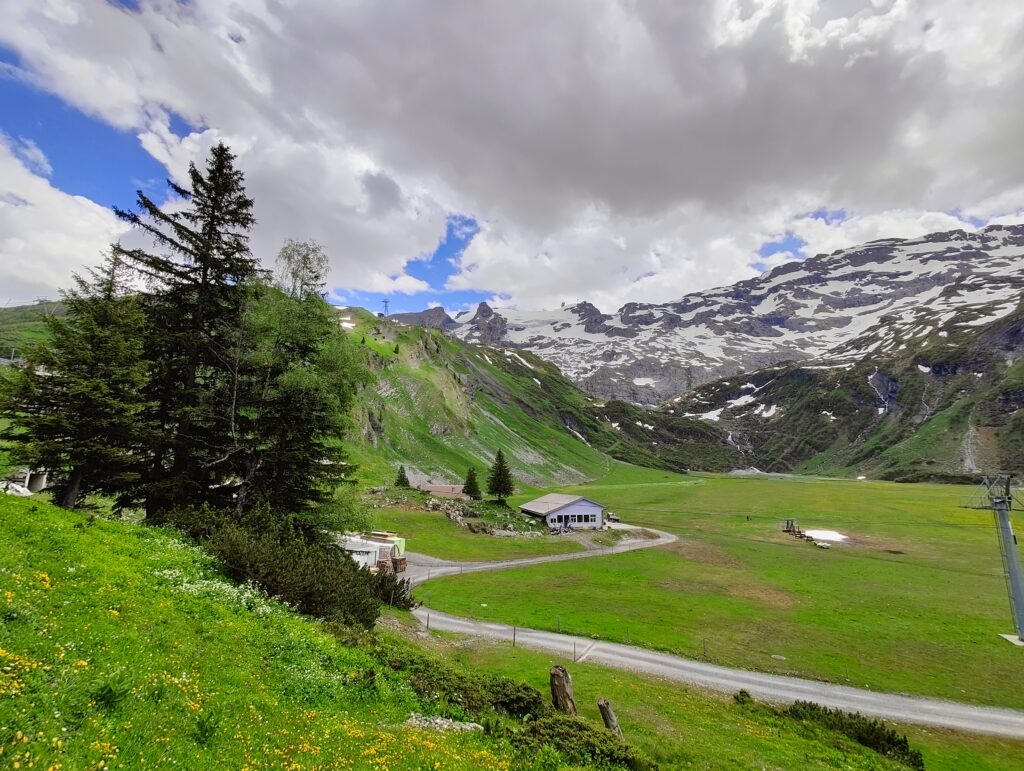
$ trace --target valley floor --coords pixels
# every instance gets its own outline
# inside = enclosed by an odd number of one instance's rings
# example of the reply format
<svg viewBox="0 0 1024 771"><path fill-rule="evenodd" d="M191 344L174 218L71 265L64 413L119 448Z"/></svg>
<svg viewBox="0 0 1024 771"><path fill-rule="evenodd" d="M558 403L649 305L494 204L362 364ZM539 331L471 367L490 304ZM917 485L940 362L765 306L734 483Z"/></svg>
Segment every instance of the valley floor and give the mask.
<svg viewBox="0 0 1024 771"><path fill-rule="evenodd" d="M606 479L569 489L603 502L627 521L676 533L680 541L659 549L519 568L513 573L472 573L429 582L417 590L417 597L429 607L455 615L645 647L723 665L899 693L1022 709L1024 698L1019 687L1023 652L998 636L1012 629L995 532L987 512L961 508L976 492L969 487L772 477L681 476L618 465ZM848 538L825 551L781 531L785 519L795 519L802 528L836 530Z"/></svg>

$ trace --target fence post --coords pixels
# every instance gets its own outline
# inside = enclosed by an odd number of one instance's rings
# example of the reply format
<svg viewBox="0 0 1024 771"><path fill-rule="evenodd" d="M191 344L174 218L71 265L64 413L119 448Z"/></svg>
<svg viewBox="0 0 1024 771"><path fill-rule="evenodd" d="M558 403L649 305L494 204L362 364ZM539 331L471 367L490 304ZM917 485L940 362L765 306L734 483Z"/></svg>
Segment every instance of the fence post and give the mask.
<svg viewBox="0 0 1024 771"><path fill-rule="evenodd" d="M430 613L428 610L426 621L426 628L429 632L430 626Z"/></svg>
<svg viewBox="0 0 1024 771"><path fill-rule="evenodd" d="M517 627L513 626L513 630L512 647L515 648L516 646L516 628Z"/></svg>

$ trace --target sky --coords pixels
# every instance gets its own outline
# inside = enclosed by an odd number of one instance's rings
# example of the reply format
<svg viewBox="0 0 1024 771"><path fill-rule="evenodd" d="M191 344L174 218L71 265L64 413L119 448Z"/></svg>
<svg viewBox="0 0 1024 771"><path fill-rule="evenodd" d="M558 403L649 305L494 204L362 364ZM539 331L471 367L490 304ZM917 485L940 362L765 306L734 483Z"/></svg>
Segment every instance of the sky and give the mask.
<svg viewBox="0 0 1024 771"><path fill-rule="evenodd" d="M1024 220L1024 4L1016 0L493 0L389 0L5 0L0 5L0 306L54 297L76 269L98 262L111 241L133 238L110 208L132 206L137 189L158 200L221 140L232 146L256 207L252 251L269 266L287 238L316 240L331 256L330 299L393 313L442 305L454 313L480 302L538 310L586 300L609 312L628 302L662 302L757 275L782 263L876 239Z"/></svg>

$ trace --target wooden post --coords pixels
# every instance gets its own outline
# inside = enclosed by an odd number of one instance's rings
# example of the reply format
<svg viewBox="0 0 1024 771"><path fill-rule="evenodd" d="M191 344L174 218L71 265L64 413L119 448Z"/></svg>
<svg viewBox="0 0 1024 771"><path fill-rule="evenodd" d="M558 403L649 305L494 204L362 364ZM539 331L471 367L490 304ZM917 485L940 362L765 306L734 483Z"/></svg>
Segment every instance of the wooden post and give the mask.
<svg viewBox="0 0 1024 771"><path fill-rule="evenodd" d="M561 665L554 665L550 671L550 686L553 706L558 710L573 715L578 714L574 698L571 677L565 667Z"/></svg>
<svg viewBox="0 0 1024 771"><path fill-rule="evenodd" d="M606 728L622 738L623 736L622 732L610 703L603 697L597 701L601 716Z"/></svg>

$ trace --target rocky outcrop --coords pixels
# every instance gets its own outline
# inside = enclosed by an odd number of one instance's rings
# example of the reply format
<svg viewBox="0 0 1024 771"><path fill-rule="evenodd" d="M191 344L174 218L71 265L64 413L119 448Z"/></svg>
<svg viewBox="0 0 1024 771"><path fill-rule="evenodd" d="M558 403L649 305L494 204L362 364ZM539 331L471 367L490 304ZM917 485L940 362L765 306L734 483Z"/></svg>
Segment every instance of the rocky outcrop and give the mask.
<svg viewBox="0 0 1024 771"><path fill-rule="evenodd" d="M425 328L433 328L449 331L458 326L457 322L449 316L443 307L434 307L420 312L392 314L389 318L391 321Z"/></svg>

